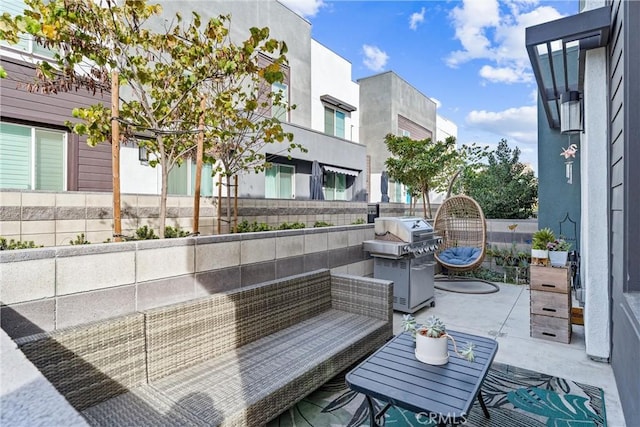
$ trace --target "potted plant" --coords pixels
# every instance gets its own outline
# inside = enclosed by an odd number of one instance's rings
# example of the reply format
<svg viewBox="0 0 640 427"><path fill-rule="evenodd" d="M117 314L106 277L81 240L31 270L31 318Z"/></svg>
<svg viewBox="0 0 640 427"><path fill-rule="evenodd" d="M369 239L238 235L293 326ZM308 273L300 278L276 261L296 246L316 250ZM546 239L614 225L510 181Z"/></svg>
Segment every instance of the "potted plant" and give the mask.
<svg viewBox="0 0 640 427"><path fill-rule="evenodd" d="M549 258L552 267L562 267L566 265L568 256L568 252L572 245L564 239L560 238L546 244L549 251Z"/></svg>
<svg viewBox="0 0 640 427"><path fill-rule="evenodd" d="M554 232L550 228L546 227L538 230L532 234L532 248L531 252L532 262L533 264L534 262L533 259L542 260L546 260L548 257L548 249L547 245L552 242L556 240ZM546 264L546 261L542 261L543 264ZM540 263L539 261L534 263Z"/></svg>
<svg viewBox="0 0 640 427"><path fill-rule="evenodd" d="M446 333L446 328L442 320L434 315L430 316L424 324L418 326L415 319L411 314L403 315L403 330L411 332L416 342L416 347L415 354L417 359L425 363L435 365L442 365L447 363L449 358L448 349L448 339L452 340L454 346L454 350L457 355L469 361L473 361L475 357L474 351L475 345L472 343L467 343L464 349L459 352L454 338Z"/></svg>

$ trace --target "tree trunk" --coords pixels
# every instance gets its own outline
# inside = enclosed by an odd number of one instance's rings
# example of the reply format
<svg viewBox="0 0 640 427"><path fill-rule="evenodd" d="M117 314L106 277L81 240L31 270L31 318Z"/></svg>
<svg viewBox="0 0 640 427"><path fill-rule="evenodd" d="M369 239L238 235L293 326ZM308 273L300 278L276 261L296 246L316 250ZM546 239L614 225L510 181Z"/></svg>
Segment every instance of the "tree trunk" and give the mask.
<svg viewBox="0 0 640 427"><path fill-rule="evenodd" d="M159 227L158 234L161 239L165 237L165 230L167 210L168 177L169 173L168 162L165 155L163 151L161 151L161 188L159 222Z"/></svg>
<svg viewBox="0 0 640 427"><path fill-rule="evenodd" d="M429 218L433 218L432 210L430 200L429 191L427 188L426 194L426 198L427 208L429 215L428 219Z"/></svg>
<svg viewBox="0 0 640 427"><path fill-rule="evenodd" d="M231 229L231 214L232 216L231 209L231 177L228 175L226 175L226 185L227 189L226 200L226 229L227 233L230 233Z"/></svg>
<svg viewBox="0 0 640 427"><path fill-rule="evenodd" d="M425 191L423 189L422 194L423 213L423 217L426 218L427 218L427 203L426 205L427 199L427 195ZM429 214L430 216L430 212L429 210Z"/></svg>

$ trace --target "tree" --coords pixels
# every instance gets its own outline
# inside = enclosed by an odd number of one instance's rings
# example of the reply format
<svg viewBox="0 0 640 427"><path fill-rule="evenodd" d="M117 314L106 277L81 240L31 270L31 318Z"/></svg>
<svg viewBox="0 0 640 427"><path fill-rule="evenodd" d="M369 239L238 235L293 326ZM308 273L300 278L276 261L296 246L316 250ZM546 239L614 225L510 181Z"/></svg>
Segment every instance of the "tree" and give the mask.
<svg viewBox="0 0 640 427"><path fill-rule="evenodd" d="M411 189L413 194L418 194L422 196L424 217L432 217L429 190L440 190L447 179L447 173L451 169L450 165L459 156L455 144L455 138L449 137L443 142L434 142L429 138L421 140L413 140L408 137L389 134L385 136L385 143L392 156L384 162L391 178L398 180Z"/></svg>
<svg viewBox="0 0 640 427"><path fill-rule="evenodd" d="M496 150L488 153L486 165L478 169L465 171L463 178L463 184L466 194L475 199L481 206L487 218L522 219L531 217L537 198L537 179L532 171L519 161L520 148L510 149L506 140L502 138Z"/></svg>
<svg viewBox="0 0 640 427"><path fill-rule="evenodd" d="M229 16L221 16L202 23L198 14L193 12L191 22L184 23L179 13L160 30L161 7L141 1L81 0L71 2L62 0L25 0L28 7L23 16L11 17L6 14L1 17L0 36L10 42L16 42L15 32L30 33L37 42L58 52L52 64L45 61L38 64L38 81L28 84L28 89L50 93L87 88L94 91L109 91L111 70L119 71L119 85L127 87L126 95L121 97L119 120L124 127L124 138L142 135L146 138L139 141L153 157L150 166L160 165L162 173L159 234L163 237L165 227L168 175L173 167L194 155L199 121L204 113L205 129L213 129L205 140L207 153L217 155L233 148L213 147L229 140L228 133L266 142L291 140L292 136L283 132L280 124L269 117L264 120L257 116L248 117L242 110L253 111L264 107L264 101L276 106L284 104L280 96L270 94L271 84L284 79L279 67L286 62L286 46L283 42L270 39L268 29L251 28L249 38L239 45L232 44L228 36ZM111 111L101 103L87 108L74 108L74 116L83 121L72 125L74 132L87 135L87 143L94 146L111 138ZM245 84L247 75L251 81L262 79L270 89L260 99L243 96L240 89L231 90L232 81L240 87ZM273 62L265 67L258 66L258 52L275 55ZM203 94L207 100L208 109L203 112L199 106ZM237 145L234 152L244 155L248 150Z"/></svg>

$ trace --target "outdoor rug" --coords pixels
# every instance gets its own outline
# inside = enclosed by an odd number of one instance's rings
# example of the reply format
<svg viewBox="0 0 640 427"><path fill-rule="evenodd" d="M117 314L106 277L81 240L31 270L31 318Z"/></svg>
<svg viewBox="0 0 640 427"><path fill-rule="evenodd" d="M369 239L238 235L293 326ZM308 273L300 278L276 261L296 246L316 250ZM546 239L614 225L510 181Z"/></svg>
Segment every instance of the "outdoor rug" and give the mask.
<svg viewBox="0 0 640 427"><path fill-rule="evenodd" d="M485 427L532 427L536 426L559 427L606 427L606 418L603 391L599 388L528 370L494 362L482 387L484 399L490 413L490 419L485 418L479 404L475 403L464 426ZM350 390L345 384L344 377L348 369L305 398L294 407L269 423L267 427L351 427L369 425L368 408L364 395ZM385 426L420 426L431 425L427 417L422 417L402 409L392 408L386 412ZM377 402L378 411L383 405Z"/></svg>

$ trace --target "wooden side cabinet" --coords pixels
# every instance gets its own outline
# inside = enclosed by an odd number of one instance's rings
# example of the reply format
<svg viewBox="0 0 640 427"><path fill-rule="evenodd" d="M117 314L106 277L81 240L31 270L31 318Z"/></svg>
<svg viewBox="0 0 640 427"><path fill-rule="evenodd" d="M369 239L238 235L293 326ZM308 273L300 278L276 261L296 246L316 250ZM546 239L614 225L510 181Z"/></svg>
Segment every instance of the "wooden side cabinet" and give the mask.
<svg viewBox="0 0 640 427"><path fill-rule="evenodd" d="M569 267L555 267L537 266L531 265L530 270L530 333L532 337L567 343L571 341L571 300L570 271Z"/></svg>

